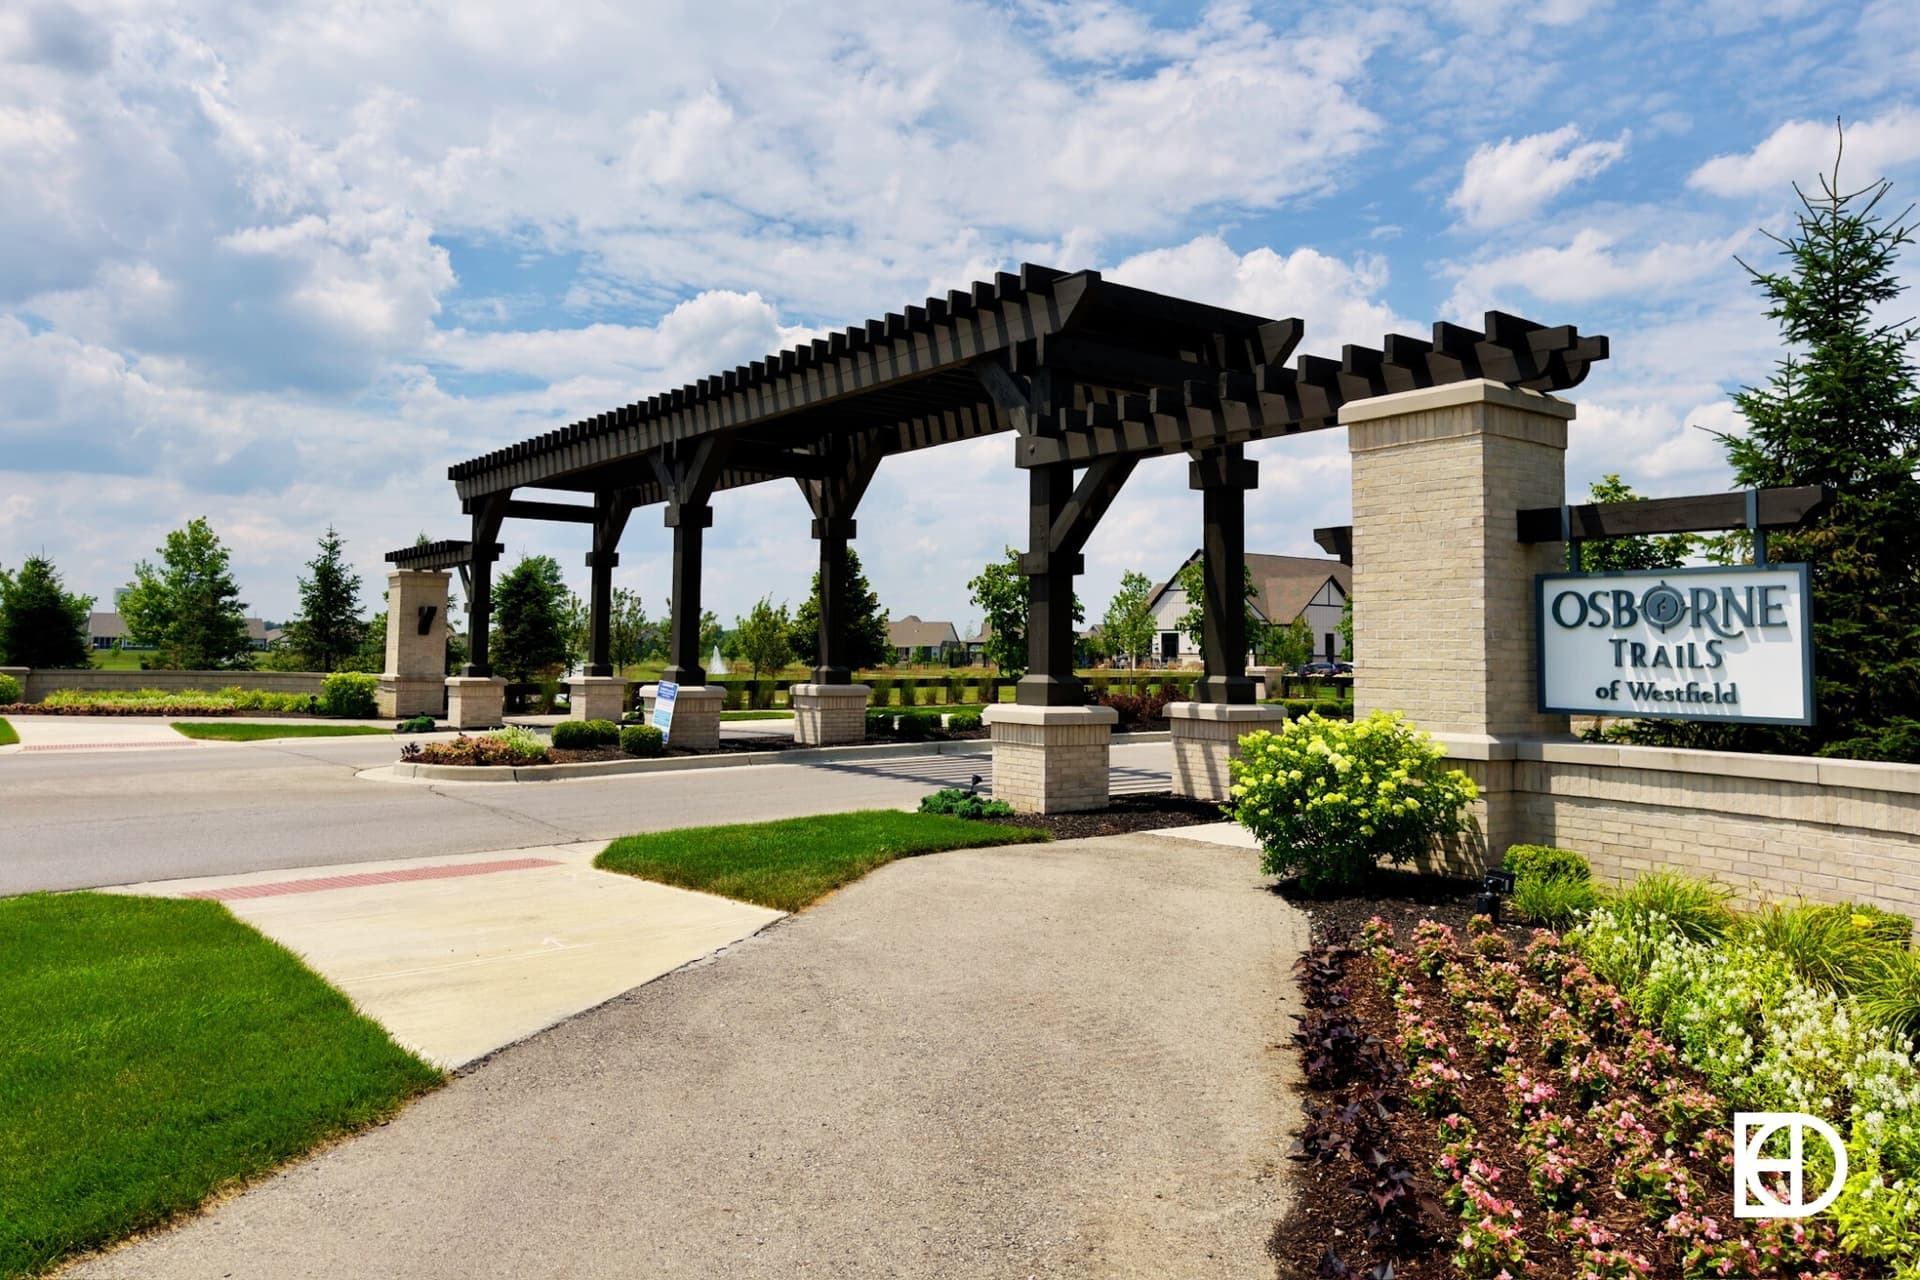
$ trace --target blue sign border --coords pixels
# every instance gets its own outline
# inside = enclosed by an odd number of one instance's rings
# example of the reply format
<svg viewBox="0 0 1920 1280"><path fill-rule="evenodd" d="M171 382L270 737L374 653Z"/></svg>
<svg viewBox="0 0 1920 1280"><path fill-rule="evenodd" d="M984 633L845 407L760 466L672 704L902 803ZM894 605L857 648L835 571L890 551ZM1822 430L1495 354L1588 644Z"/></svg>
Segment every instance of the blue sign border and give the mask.
<svg viewBox="0 0 1920 1280"><path fill-rule="evenodd" d="M1670 569L1628 570L1585 573L1563 572L1536 574L1535 611L1536 642L1535 647L1537 711L1542 714L1592 715L1624 719L1667 719L1708 723L1810 726L1816 722L1817 702L1813 663L1812 598L1809 566L1803 562L1762 565L1698 566ZM1723 574L1757 570L1768 572L1794 571L1799 577L1803 677L1806 693L1806 714L1804 718L1690 715L1679 712L1623 711L1617 708L1559 707L1547 705L1545 682L1546 595L1548 583L1622 577L1654 578L1712 573Z"/></svg>

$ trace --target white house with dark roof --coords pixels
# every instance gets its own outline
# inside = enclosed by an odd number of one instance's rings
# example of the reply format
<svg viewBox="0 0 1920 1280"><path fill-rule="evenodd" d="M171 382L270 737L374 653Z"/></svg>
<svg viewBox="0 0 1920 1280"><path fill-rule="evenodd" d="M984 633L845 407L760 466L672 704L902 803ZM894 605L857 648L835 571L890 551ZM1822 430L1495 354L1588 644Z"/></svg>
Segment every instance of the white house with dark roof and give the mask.
<svg viewBox="0 0 1920 1280"><path fill-rule="evenodd" d="M1255 587L1254 610L1262 620L1288 626L1297 618L1305 618L1312 633L1316 656L1331 660L1342 650L1339 626L1346 600L1351 590L1351 566L1332 559L1248 553L1245 559ZM1153 659L1169 664L1198 663L1202 655L1189 634L1179 629L1178 621L1189 609L1188 595L1180 585L1180 572L1202 557L1196 549L1167 580L1154 586L1147 605L1155 618L1156 636Z"/></svg>
<svg viewBox="0 0 1920 1280"><path fill-rule="evenodd" d="M949 655L962 648L962 642L953 623L946 621L924 621L913 614L888 621L889 643L895 652L897 661L940 663L948 661Z"/></svg>

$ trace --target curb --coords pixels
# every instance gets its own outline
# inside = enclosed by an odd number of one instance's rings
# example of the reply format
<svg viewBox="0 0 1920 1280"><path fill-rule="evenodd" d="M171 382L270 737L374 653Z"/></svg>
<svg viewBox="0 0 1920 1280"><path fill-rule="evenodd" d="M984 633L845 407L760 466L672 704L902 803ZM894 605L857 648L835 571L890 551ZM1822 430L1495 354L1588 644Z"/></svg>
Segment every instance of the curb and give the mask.
<svg viewBox="0 0 1920 1280"><path fill-rule="evenodd" d="M698 769L827 763L848 760L909 758L942 755L974 755L991 753L993 743L983 740L899 744L879 743L778 751L700 755L688 757L523 766L458 766L398 763L362 771L356 776L373 780L404 780L482 784L558 781ZM1169 731L1113 734L1112 745L1121 746L1170 741Z"/></svg>

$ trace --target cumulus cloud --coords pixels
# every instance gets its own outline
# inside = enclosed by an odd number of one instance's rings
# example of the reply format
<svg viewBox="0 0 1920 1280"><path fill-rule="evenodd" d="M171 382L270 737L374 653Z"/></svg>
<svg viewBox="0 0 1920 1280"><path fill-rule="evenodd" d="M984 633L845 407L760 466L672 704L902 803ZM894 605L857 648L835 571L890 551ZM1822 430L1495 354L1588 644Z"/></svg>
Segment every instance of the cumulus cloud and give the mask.
<svg viewBox="0 0 1920 1280"><path fill-rule="evenodd" d="M1719 155L1703 163L1689 175L1688 186L1722 196L1779 195L1792 181L1812 190L1821 174L1832 173L1840 136L1833 121L1794 120L1780 126L1750 151ZM1872 119L1846 124L1841 175L1843 187L1880 177L1889 171L1920 158L1920 109L1902 105Z"/></svg>
<svg viewBox="0 0 1920 1280"><path fill-rule="evenodd" d="M1460 211L1467 225L1479 229L1503 226L1531 216L1556 195L1610 167L1625 154L1630 136L1626 130L1613 140L1580 141L1582 131L1573 124L1551 131L1479 146L1467 160L1460 184L1448 204Z"/></svg>
<svg viewBox="0 0 1920 1280"><path fill-rule="evenodd" d="M1623 247L1615 233L1589 227L1577 231L1568 243L1489 256L1447 269L1457 283L1445 307L1449 316L1475 318L1515 292L1555 302L1583 302L1626 296L1650 297L1673 294L1711 274L1727 272L1731 259L1750 236L1742 230L1720 239L1691 242L1657 242L1640 249Z"/></svg>
<svg viewBox="0 0 1920 1280"><path fill-rule="evenodd" d="M1273 318L1299 317L1307 323L1302 349L1332 355L1343 342L1377 346L1385 332L1410 328L1379 296L1389 283L1386 259L1376 255L1362 255L1348 262L1305 246L1285 254L1263 246L1238 255L1218 236L1204 236L1178 246L1145 252L1124 260L1107 273L1118 282Z"/></svg>

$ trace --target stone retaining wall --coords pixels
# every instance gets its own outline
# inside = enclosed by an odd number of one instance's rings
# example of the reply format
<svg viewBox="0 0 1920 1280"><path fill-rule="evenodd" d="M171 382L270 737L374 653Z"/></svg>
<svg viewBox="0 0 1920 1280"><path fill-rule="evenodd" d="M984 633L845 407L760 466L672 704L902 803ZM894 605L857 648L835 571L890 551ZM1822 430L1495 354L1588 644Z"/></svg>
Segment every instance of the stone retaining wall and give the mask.
<svg viewBox="0 0 1920 1280"><path fill-rule="evenodd" d="M127 692L143 689L214 692L236 686L249 690L317 696L321 693L326 673L248 671L164 671L65 669L34 669L22 682L25 702L41 702L51 692L68 689L101 692Z"/></svg>
<svg viewBox="0 0 1920 1280"><path fill-rule="evenodd" d="M1509 843L1553 844L1581 852L1602 879L1630 881L1644 871L1664 868L1713 877L1729 886L1747 903L1796 898L1838 902L1859 901L1920 917L1920 765L1539 741L1509 741L1435 735L1486 793L1478 809L1483 835L1468 847L1451 849L1442 860L1463 871L1496 862Z"/></svg>

